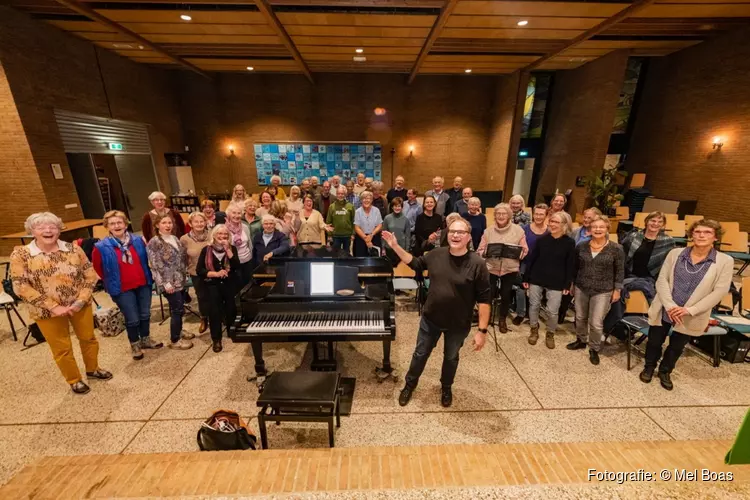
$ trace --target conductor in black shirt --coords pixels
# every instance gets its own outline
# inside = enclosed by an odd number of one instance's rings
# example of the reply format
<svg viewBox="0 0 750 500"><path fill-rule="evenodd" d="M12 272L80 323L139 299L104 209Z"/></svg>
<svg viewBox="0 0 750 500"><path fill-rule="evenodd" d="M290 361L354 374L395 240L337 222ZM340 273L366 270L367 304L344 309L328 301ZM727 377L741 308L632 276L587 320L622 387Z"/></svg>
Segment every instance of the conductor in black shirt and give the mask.
<svg viewBox="0 0 750 500"><path fill-rule="evenodd" d="M399 394L399 405L404 406L409 402L430 355L442 334L444 334L444 356L441 375L441 405L448 408L452 403L452 388L459 361L459 352L470 331L474 305L479 303L479 328L474 337L474 351L480 351L485 344L490 312L491 299L488 270L484 261L479 255L467 249L471 238L471 226L463 218L453 222L448 229L448 246L435 249L420 257L415 257L400 247L394 234L383 231L382 237L403 262L420 274L427 269L431 283L418 333L416 346L405 381L405 386Z"/></svg>

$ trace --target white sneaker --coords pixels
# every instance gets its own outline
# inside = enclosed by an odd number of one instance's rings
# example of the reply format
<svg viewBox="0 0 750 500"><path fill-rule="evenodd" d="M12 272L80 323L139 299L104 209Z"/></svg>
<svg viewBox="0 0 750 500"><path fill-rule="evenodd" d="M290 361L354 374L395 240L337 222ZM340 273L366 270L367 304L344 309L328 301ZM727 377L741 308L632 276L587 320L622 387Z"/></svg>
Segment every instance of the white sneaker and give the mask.
<svg viewBox="0 0 750 500"><path fill-rule="evenodd" d="M193 343L192 342L188 340L181 339L177 342L169 342L168 347L172 349L185 350L189 349L193 347Z"/></svg>
<svg viewBox="0 0 750 500"><path fill-rule="evenodd" d="M187 340L191 340L195 338L195 334L185 331L183 331L181 335L181 338Z"/></svg>

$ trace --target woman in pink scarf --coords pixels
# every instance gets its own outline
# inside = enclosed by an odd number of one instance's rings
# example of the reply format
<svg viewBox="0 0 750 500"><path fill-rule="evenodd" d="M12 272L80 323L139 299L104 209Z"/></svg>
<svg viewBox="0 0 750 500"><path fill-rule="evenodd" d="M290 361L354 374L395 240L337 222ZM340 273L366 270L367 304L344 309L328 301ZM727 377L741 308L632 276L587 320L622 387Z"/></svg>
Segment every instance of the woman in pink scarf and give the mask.
<svg viewBox="0 0 750 500"><path fill-rule="evenodd" d="M230 234L230 244L236 248L240 264L240 272L243 286L249 282L252 276L252 240L249 227L242 223L242 219L244 208L240 203L231 202L226 211L227 219L225 226Z"/></svg>

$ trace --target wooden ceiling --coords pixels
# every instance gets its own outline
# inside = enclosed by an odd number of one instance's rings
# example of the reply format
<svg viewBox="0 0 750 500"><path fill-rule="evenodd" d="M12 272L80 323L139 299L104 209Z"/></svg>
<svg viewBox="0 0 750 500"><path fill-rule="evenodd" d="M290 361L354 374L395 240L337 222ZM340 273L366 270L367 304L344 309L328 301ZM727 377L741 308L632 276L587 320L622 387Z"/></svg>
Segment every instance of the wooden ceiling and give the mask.
<svg viewBox="0 0 750 500"><path fill-rule="evenodd" d="M630 49L633 55L661 56L701 42L709 37L740 25L750 26L750 0L655 0L619 22L572 47L562 50L569 42L630 7L632 2L605 0L594 1L354 0L216 0L208 3L198 0L110 0L106 1L3 0L11 6L140 63L177 66L181 61L207 72L224 71L286 72L312 74L319 72L383 72L421 74L452 74L471 69L472 74L509 73L532 64L544 55L554 54L535 68L542 70L572 69L620 48ZM69 4L79 4L114 23L96 21ZM367 58L363 61L354 61L354 56Z"/></svg>

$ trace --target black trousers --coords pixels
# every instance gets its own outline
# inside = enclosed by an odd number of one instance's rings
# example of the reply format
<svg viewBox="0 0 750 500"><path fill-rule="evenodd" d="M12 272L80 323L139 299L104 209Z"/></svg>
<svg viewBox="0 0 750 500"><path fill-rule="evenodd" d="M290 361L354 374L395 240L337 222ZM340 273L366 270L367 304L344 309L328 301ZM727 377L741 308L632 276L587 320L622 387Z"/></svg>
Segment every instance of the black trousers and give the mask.
<svg viewBox="0 0 750 500"><path fill-rule="evenodd" d="M196 275L194 276L191 275L191 280L197 296L199 312L200 318L206 318L210 309L210 304L207 286L202 278Z"/></svg>
<svg viewBox="0 0 750 500"><path fill-rule="evenodd" d="M213 282L217 280L212 280L212 283L206 283L206 288L208 295L209 307L208 312L209 324L212 341L220 341L222 337L223 324L229 328L232 324L236 315L236 307L235 303L236 287L230 283L220 282Z"/></svg>
<svg viewBox="0 0 750 500"><path fill-rule="evenodd" d="M564 323L566 314L569 309L574 297L574 294L570 294L568 295L563 295L562 298L558 314L558 325L562 325Z"/></svg>
<svg viewBox="0 0 750 500"><path fill-rule="evenodd" d="M662 357L662 347L665 340L672 325L663 321L662 326L650 326L648 336L645 359L645 368L655 369L660 358L659 372L664 373L671 373L690 339L689 335L684 334L674 331L669 336L669 344Z"/></svg>
<svg viewBox="0 0 750 500"><path fill-rule="evenodd" d="M504 318L508 316L509 310L514 295L513 286L517 281L519 277L519 273L516 272L503 275L501 277L490 273L490 284L492 297L493 299L497 298L499 293L500 300L499 311L499 317ZM498 281L499 283L499 290L498 287Z"/></svg>
<svg viewBox="0 0 750 500"><path fill-rule="evenodd" d="M245 263L241 263L240 265L241 287L243 287L251 281L254 268L254 262L251 258L251 260Z"/></svg>

